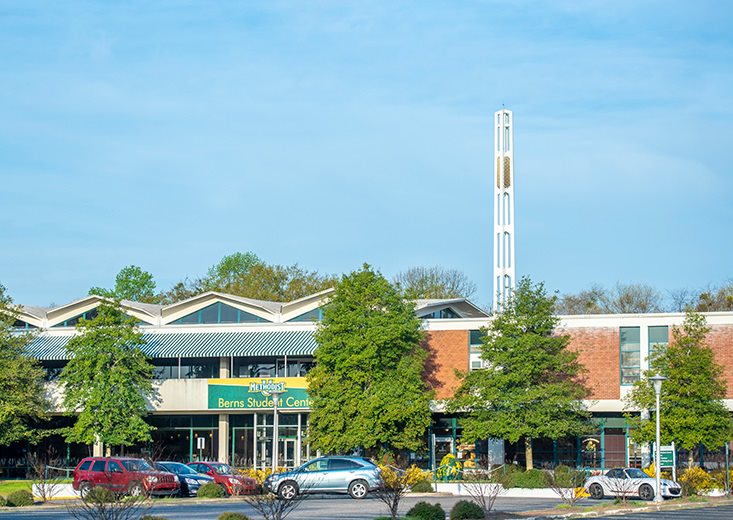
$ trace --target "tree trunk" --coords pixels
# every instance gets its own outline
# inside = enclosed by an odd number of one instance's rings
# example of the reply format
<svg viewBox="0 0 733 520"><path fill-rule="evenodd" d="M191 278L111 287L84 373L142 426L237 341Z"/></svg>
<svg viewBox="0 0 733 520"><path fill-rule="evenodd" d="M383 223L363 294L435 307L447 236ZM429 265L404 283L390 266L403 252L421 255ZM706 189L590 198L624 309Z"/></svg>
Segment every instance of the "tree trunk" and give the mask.
<svg viewBox="0 0 733 520"><path fill-rule="evenodd" d="M529 470L533 469L533 458L532 443L532 439L528 438L525 438L525 449L526 465L526 469Z"/></svg>
<svg viewBox="0 0 733 520"><path fill-rule="evenodd" d="M688 468L692 468L694 465L694 455L695 449L691 449L689 450L688 451Z"/></svg>

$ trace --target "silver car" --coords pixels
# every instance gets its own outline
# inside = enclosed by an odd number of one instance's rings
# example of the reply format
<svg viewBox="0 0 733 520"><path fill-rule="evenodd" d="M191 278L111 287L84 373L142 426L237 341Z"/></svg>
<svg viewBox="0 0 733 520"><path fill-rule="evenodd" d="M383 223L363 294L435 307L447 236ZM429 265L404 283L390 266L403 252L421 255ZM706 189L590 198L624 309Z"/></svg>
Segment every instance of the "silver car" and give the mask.
<svg viewBox="0 0 733 520"><path fill-rule="evenodd" d="M601 499L606 496L621 497L638 497L644 500L653 500L655 493L655 479L651 477L638 468L616 468L608 470L605 474L591 477L586 481L584 487L593 499ZM661 494L663 498L670 498L679 497L681 493L681 485L669 479L661 479Z"/></svg>
<svg viewBox="0 0 733 520"><path fill-rule="evenodd" d="M379 468L368 459L357 457L338 457L334 456L317 458L292 471L270 475L264 482L265 489L276 494L282 499L289 500L305 493L348 493L352 498L359 499L366 497L368 493L381 487L381 476Z"/></svg>

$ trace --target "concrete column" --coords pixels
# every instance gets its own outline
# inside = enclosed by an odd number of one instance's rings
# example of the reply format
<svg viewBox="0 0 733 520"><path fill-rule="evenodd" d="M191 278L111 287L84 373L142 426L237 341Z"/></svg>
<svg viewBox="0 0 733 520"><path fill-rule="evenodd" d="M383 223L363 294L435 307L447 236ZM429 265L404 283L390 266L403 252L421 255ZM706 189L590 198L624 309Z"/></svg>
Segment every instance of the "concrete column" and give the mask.
<svg viewBox="0 0 733 520"><path fill-rule="evenodd" d="M229 463L231 462L230 458L231 454L229 453L230 445L229 414L219 414L218 429L218 460L224 462Z"/></svg>
<svg viewBox="0 0 733 520"><path fill-rule="evenodd" d="M230 369L229 364L231 358L227 356L220 357L219 378L230 378Z"/></svg>
<svg viewBox="0 0 733 520"><path fill-rule="evenodd" d="M93 445L93 456L96 457L103 457L104 455L104 447L102 442L97 438L97 440Z"/></svg>

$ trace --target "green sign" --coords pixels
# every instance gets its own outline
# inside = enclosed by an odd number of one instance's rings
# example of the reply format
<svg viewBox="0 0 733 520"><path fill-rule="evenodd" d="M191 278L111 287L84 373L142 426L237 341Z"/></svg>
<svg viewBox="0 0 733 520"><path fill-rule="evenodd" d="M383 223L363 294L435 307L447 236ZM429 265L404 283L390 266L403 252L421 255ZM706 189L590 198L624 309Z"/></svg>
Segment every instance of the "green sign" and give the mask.
<svg viewBox="0 0 733 520"><path fill-rule="evenodd" d="M274 408L273 393L278 393L278 409L310 409L311 401L307 391L306 378L230 378L228 379L208 379L208 409L246 409L253 410Z"/></svg>
<svg viewBox="0 0 733 520"><path fill-rule="evenodd" d="M660 468L671 468L675 466L675 454L673 446L661 446L660 451Z"/></svg>

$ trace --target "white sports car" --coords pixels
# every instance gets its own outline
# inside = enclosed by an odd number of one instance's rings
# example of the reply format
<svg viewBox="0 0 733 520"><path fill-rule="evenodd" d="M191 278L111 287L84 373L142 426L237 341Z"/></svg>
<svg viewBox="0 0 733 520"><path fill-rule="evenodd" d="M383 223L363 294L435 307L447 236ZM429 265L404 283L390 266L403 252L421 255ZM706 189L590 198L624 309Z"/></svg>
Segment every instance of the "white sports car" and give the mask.
<svg viewBox="0 0 733 520"><path fill-rule="evenodd" d="M606 496L619 497L638 497L644 500L653 500L655 493L655 480L638 468L615 468L609 470L603 475L590 477L585 483L585 488L593 499L601 499ZM661 494L663 498L670 498L679 497L681 493L681 485L671 480L661 478Z"/></svg>

